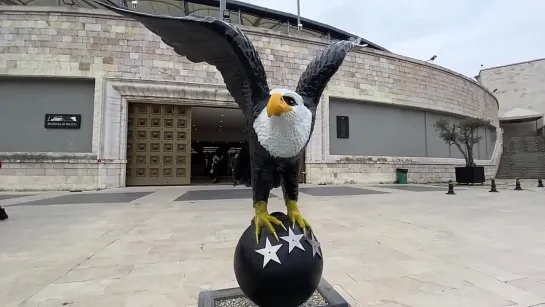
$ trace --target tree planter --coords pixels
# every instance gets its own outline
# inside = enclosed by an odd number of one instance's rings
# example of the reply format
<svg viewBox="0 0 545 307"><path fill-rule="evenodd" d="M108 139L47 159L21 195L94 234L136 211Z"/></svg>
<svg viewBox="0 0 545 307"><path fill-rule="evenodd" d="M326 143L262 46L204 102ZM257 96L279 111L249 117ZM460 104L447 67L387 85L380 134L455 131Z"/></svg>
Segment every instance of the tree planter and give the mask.
<svg viewBox="0 0 545 307"><path fill-rule="evenodd" d="M459 184L473 184L477 183L484 184L485 180L485 172L484 167L480 166L470 167L455 167L455 171L456 181Z"/></svg>
<svg viewBox="0 0 545 307"><path fill-rule="evenodd" d="M474 145L479 143L483 137L475 134L480 129L484 127L490 126L490 120L482 118L467 118L453 124L447 119L439 119L434 125L434 127L438 133L440 138L446 142L449 146L455 146L463 156L465 161L465 167L455 167L455 172L456 182L459 184L471 184L480 183L484 185L485 179L485 174L484 167L476 166L474 159Z"/></svg>

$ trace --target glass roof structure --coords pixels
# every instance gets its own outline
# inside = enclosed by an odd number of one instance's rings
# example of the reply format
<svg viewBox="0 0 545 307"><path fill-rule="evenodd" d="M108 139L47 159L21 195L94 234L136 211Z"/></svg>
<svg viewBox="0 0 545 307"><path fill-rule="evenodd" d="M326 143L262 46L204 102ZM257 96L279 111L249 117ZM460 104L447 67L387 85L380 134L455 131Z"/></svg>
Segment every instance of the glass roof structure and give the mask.
<svg viewBox="0 0 545 307"><path fill-rule="evenodd" d="M226 0L226 10L231 23L269 29L286 33L297 33L297 15L278 11L234 0ZM176 16L186 16L192 14L219 18L219 0L105 0L138 11L154 14ZM319 22L301 17L302 34L334 40L353 40L359 38L358 36ZM85 8L99 8L90 0L0 0L0 5L56 6L80 7ZM385 51L389 51L384 48L360 37L360 45L367 45L367 47Z"/></svg>

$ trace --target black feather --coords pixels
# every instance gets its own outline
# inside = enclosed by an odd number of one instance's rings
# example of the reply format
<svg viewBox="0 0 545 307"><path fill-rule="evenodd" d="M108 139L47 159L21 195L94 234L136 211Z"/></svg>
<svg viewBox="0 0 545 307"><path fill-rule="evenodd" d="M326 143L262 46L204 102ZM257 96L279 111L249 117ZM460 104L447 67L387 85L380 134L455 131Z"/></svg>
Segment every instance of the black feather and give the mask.
<svg viewBox="0 0 545 307"><path fill-rule="evenodd" d="M314 112L322 94L327 84L331 78L337 71L342 64L347 54L354 44L349 41L340 41L330 45L311 61L301 76L295 91L303 97L307 106Z"/></svg>
<svg viewBox="0 0 545 307"><path fill-rule="evenodd" d="M251 167L252 169L250 150L250 146L248 142L244 142L235 160L235 163L233 171L233 179L237 181L239 184L243 184L249 187L251 186ZM276 169L273 173L272 184L271 188L278 188L281 183L281 177L282 169Z"/></svg>
<svg viewBox="0 0 545 307"><path fill-rule="evenodd" d="M223 77L226 87L246 116L251 117L254 110L254 105L264 103L269 94L266 73L258 53L246 35L233 25L212 17L202 17L194 15L182 17L160 16L133 11L110 4L103 3L95 0L97 4L124 16L129 17L140 22L147 28L162 39L164 43L172 47L177 54L184 56L190 61L196 63L205 62L216 67Z"/></svg>

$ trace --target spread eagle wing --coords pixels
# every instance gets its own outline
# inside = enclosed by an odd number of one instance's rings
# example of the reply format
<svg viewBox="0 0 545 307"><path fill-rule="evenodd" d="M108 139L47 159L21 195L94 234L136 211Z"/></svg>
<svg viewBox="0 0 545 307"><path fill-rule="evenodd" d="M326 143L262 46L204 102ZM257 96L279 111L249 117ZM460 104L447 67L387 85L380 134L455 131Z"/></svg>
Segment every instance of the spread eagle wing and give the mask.
<svg viewBox="0 0 545 307"><path fill-rule="evenodd" d="M187 58L191 62L196 63L205 62L216 67L221 74L228 90L247 118L252 115L254 103L264 101L269 94L266 73L257 51L246 35L233 25L212 17L204 17L193 15L182 17L160 16L133 11L113 5L107 0L110 4L94 0L96 3L123 16L131 18L141 23L152 32L161 38L163 42L173 48L176 53Z"/></svg>
<svg viewBox="0 0 545 307"><path fill-rule="evenodd" d="M340 41L330 45L311 61L301 76L297 85L296 92L303 97L305 105L314 113L318 104L319 104L320 98L327 84L331 78L337 71L342 64L348 52L354 45L354 43L349 41Z"/></svg>

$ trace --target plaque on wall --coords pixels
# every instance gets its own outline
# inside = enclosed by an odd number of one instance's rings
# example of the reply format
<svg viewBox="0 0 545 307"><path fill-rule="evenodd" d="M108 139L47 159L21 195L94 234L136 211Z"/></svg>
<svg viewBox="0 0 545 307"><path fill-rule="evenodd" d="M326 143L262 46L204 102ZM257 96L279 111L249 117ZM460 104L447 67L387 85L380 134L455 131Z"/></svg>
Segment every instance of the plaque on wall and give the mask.
<svg viewBox="0 0 545 307"><path fill-rule="evenodd" d="M81 129L81 114L45 114L45 129Z"/></svg>

